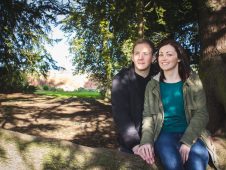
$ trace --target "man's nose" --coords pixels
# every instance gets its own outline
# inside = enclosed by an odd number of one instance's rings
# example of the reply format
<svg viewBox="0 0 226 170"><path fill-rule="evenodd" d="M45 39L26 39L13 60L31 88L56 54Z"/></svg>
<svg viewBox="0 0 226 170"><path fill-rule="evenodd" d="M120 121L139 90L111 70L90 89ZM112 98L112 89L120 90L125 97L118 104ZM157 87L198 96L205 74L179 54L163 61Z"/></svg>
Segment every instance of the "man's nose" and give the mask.
<svg viewBox="0 0 226 170"><path fill-rule="evenodd" d="M143 59L144 54L142 53L140 53L138 59Z"/></svg>

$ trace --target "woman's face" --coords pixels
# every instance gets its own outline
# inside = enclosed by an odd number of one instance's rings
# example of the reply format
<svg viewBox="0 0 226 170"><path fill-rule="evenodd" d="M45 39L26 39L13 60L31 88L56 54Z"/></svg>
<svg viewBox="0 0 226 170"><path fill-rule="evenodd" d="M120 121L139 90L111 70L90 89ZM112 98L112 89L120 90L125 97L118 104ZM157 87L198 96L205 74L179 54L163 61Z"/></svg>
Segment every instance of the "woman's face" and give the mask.
<svg viewBox="0 0 226 170"><path fill-rule="evenodd" d="M172 45L168 44L169 45L162 46L159 50L158 62L160 67L163 71L173 71L177 70L178 72L178 62L180 62L180 59L179 61L177 53L175 49Z"/></svg>

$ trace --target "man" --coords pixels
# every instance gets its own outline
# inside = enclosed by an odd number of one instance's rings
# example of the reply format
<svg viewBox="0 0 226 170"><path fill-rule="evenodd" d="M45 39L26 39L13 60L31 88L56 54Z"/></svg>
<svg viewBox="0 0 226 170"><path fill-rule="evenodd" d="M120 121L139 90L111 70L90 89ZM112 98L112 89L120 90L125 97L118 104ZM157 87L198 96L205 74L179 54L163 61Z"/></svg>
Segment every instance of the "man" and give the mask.
<svg viewBox="0 0 226 170"><path fill-rule="evenodd" d="M118 133L118 141L120 146L119 150L123 152L134 154L138 154L138 150L141 136L141 131L142 115L144 102L144 98L145 88L149 80L156 74L158 69L152 63L154 47L153 43L151 41L144 39L140 39L135 42L133 47L132 54L132 66L128 68L122 69L114 78L112 84L112 110L113 116L116 126Z"/></svg>

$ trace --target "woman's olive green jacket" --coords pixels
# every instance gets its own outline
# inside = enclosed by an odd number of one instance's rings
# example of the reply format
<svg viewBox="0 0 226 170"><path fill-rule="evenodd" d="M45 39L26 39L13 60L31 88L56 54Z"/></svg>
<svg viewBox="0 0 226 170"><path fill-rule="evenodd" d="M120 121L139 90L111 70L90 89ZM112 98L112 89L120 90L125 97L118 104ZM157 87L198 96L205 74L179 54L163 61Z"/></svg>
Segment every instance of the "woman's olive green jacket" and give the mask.
<svg viewBox="0 0 226 170"><path fill-rule="evenodd" d="M206 99L202 84L200 78L195 73L191 73L190 77L184 82L183 87L184 108L185 108L186 119L188 123L188 126L181 139L181 142L189 146L196 142L197 138L199 138L205 143L208 150L210 154L215 167L218 167L217 157L214 146L210 138L209 134L205 128L208 122L209 117L206 106ZM161 130L163 124L164 116L163 105L161 101L160 94L159 79L159 75L157 75L148 83L146 87L144 107L143 115L142 132L141 145L144 144L149 143L153 145L159 134Z"/></svg>

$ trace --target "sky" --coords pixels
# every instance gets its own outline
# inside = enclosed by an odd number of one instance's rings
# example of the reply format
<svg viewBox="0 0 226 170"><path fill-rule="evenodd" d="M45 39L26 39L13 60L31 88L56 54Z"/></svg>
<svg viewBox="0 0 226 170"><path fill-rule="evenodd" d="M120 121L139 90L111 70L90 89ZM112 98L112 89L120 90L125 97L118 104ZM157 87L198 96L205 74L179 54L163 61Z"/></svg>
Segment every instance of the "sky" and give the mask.
<svg viewBox="0 0 226 170"><path fill-rule="evenodd" d="M58 28L60 27L53 27L52 29L53 31L50 36L51 38L58 39L63 39L59 42L55 43L54 44L53 46L49 45L46 45L47 50L51 55L54 60L57 61L58 65L59 66L63 67L68 71L72 71L72 65L71 58L69 56L69 46L66 37L63 32Z"/></svg>
<svg viewBox="0 0 226 170"><path fill-rule="evenodd" d="M60 42L54 44L53 46L47 45L46 46L47 51L49 52L54 60L58 62L58 66L64 67L67 70L63 72L60 71L52 70L51 69L49 78L52 79L54 79L57 84L58 81L62 83L63 80L64 84L56 86L65 90L66 91L72 91L81 87L84 87L85 82L88 82L87 77L85 74L81 75L74 75L72 70L73 68L72 64L71 59L69 56L69 46L67 41L67 37L64 34L59 28L60 27L52 27L52 33L49 38L62 39Z"/></svg>

